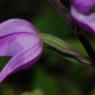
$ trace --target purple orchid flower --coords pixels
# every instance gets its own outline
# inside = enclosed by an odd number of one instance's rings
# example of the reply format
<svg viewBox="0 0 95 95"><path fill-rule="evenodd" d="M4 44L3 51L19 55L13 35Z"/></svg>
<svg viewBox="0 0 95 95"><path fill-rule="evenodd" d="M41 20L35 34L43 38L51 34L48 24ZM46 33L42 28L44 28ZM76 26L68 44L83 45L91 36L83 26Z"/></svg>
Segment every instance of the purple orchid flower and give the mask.
<svg viewBox="0 0 95 95"><path fill-rule="evenodd" d="M95 5L95 0L71 0L72 5L71 8L71 13L74 19L78 22L81 27L93 32L95 35L95 13L93 12L92 11L92 10Z"/></svg>
<svg viewBox="0 0 95 95"><path fill-rule="evenodd" d="M38 31L32 24L27 21L20 19L11 19L9 20L8 20L0 24L0 56L12 56L12 57L9 61L4 67L1 71L0 74L0 82L1 82L7 77L11 74L13 74L13 73L22 69L27 69L39 59L41 55L43 47L42 42L39 35Z"/></svg>

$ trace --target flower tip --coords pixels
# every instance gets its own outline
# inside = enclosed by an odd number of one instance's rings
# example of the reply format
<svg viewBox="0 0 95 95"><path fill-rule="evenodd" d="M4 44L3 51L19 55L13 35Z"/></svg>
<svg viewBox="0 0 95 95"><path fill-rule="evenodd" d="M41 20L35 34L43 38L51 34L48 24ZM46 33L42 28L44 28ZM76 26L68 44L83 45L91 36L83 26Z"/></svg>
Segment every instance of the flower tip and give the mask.
<svg viewBox="0 0 95 95"><path fill-rule="evenodd" d="M76 8L75 9L81 13L86 14L88 14L95 5L95 0L71 0L72 6Z"/></svg>

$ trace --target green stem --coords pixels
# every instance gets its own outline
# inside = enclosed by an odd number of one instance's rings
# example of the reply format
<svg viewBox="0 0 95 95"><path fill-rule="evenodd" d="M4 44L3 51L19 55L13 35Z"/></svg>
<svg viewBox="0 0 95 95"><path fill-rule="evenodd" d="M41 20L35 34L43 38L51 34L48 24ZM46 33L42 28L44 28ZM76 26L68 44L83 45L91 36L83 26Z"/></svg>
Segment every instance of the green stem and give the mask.
<svg viewBox="0 0 95 95"><path fill-rule="evenodd" d="M57 12L58 12L60 16L62 16L69 26L71 23L71 17L69 12L65 7L65 5L64 7L60 0L48 0L53 7L56 11Z"/></svg>

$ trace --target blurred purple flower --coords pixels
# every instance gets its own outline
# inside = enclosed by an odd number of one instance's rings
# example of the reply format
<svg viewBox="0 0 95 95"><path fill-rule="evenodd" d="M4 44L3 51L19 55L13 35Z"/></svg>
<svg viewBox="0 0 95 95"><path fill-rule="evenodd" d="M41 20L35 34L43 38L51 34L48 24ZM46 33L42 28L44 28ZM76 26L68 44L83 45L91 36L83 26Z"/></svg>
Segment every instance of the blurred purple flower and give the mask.
<svg viewBox="0 0 95 95"><path fill-rule="evenodd" d="M20 19L11 19L9 20L8 20L0 24L0 56L12 56L12 57L9 61L4 67L1 71L0 74L0 82L4 80L5 78L11 74L13 74L13 73L22 69L27 69L39 59L41 55L43 47L42 42L39 35L38 31L32 24L27 21Z"/></svg>
<svg viewBox="0 0 95 95"><path fill-rule="evenodd" d="M71 13L74 19L78 22L81 27L91 31L94 33L95 33L95 13L93 12L92 11L93 7L94 9L95 4L95 0L71 0L72 5L71 8Z"/></svg>

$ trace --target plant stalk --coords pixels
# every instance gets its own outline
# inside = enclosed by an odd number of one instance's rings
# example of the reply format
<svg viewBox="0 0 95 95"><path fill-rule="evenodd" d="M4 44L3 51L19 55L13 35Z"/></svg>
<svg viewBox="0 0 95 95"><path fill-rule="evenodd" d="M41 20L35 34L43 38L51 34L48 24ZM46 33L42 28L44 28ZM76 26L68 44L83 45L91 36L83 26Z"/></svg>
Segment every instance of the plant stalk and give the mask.
<svg viewBox="0 0 95 95"><path fill-rule="evenodd" d="M84 33L80 31L79 32L77 28L80 27L76 25L78 24L74 23L74 20L72 16L70 14L69 16L67 15L71 13L69 12L68 11L64 5L62 4L60 0L49 0L49 1L55 10L63 17L64 17L65 20L69 22L72 27L72 29L74 29L73 33L76 34L77 38L78 38L85 49L90 58L92 64L94 67L95 61L95 52L93 48L93 47L88 39L88 38L85 33Z"/></svg>

